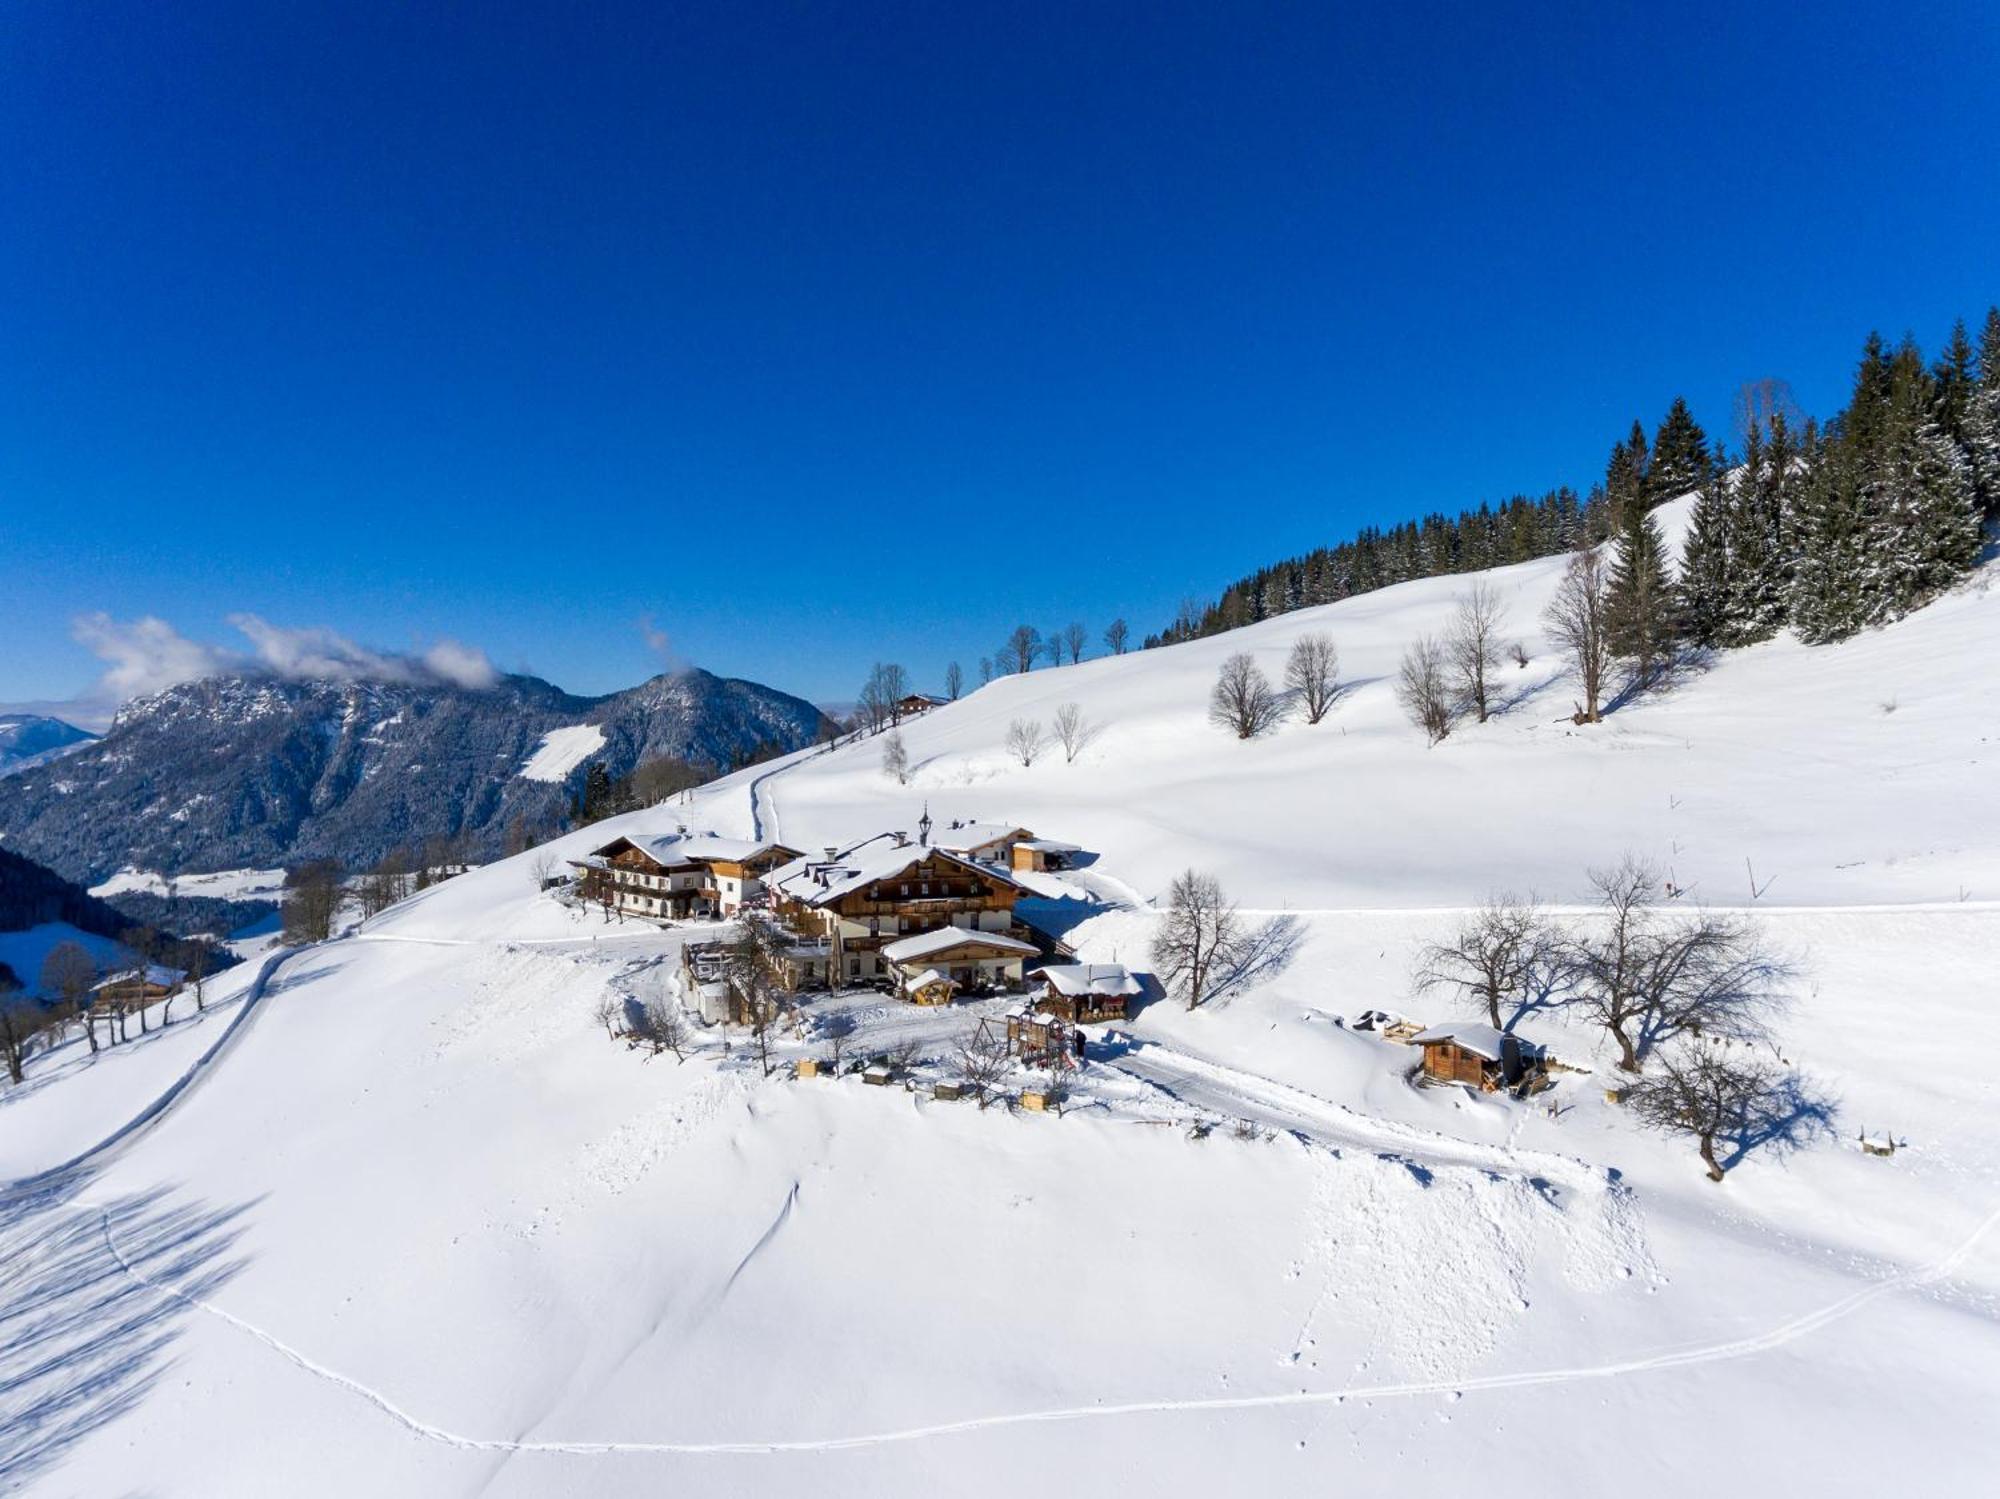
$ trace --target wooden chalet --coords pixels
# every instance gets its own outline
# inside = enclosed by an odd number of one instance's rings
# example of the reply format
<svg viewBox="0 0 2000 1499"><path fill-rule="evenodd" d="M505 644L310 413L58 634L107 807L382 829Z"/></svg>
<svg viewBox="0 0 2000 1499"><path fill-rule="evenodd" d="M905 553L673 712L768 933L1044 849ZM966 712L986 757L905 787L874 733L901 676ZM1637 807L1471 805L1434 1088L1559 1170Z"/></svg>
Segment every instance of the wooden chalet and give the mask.
<svg viewBox="0 0 2000 1499"><path fill-rule="evenodd" d="M828 980L834 983L864 982L891 976L881 949L903 938L950 928L1027 940L1028 933L1014 921L1014 906L1024 892L1005 870L982 864L960 854L911 842L901 834L887 834L847 849L828 848L820 858L799 858L765 880L776 915L806 942L823 941L829 945Z"/></svg>
<svg viewBox="0 0 2000 1499"><path fill-rule="evenodd" d="M899 720L920 715L947 703L949 699L924 693L912 692L897 700L892 706L893 716Z"/></svg>
<svg viewBox="0 0 2000 1499"><path fill-rule="evenodd" d="M1056 1015L1072 1023L1127 1019L1128 1002L1144 992L1139 980L1119 964L1064 964L1044 966L1029 976L1042 987L1033 1004L1041 1012Z"/></svg>
<svg viewBox="0 0 2000 1499"><path fill-rule="evenodd" d="M678 833L664 836L622 836L592 851L584 860L571 861L579 872L578 889L582 898L626 914L661 921L728 917L762 900L766 875L799 857L799 852L782 845Z"/></svg>
<svg viewBox="0 0 2000 1499"><path fill-rule="evenodd" d="M1543 1072L1544 1063L1542 1048L1523 1038L1477 1022L1460 1022L1430 1027L1411 1038L1410 1044L1423 1048L1422 1073L1427 1080L1440 1083L1459 1083L1484 1091L1516 1087L1532 1075Z"/></svg>
<svg viewBox="0 0 2000 1499"><path fill-rule="evenodd" d="M1021 985L1024 962L1040 953L1034 943L1001 933L977 931L949 926L888 942L880 950L880 959L900 993L921 1003L947 1002L953 993L1014 989ZM937 998L936 978L944 977L951 991Z"/></svg>
<svg viewBox="0 0 2000 1499"><path fill-rule="evenodd" d="M186 972L154 963L108 975L89 990L92 1005L110 1008L126 1008L154 1003L179 993L185 984Z"/></svg>
<svg viewBox="0 0 2000 1499"><path fill-rule="evenodd" d="M1018 825L955 820L950 826L938 829L928 838L932 846L984 863L1006 868L1013 867L1013 851L1017 845L1034 837L1031 831Z"/></svg>

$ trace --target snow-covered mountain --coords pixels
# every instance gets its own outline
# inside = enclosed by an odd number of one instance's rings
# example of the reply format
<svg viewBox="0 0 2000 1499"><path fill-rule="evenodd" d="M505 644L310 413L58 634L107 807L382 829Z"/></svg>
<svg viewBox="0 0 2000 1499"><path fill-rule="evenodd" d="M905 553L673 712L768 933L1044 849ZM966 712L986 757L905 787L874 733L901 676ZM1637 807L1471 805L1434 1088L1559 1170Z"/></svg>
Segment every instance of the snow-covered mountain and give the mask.
<svg viewBox="0 0 2000 1499"><path fill-rule="evenodd" d="M1994 567L1907 621L1830 648L1760 645L1581 729L1539 622L1559 561L1492 573L1528 664L1508 667L1502 712L1431 747L1397 710L1391 681L1405 645L1441 627L1464 578L1416 582L1183 646L1006 678L905 725L910 784L883 775L881 740L803 752L427 890L344 939L218 984L219 1006L93 1067L60 1051L30 1088L0 1095L0 1175L37 1184L4 1193L11 1298L52 1330L31 1347L0 1347L0 1381L38 1421L0 1421L0 1464L53 1490L489 1495L1077 1490L1168 1495L1478 1490L1503 1495L1977 1491L1990 1464L2000 1345L2000 1137L1988 1056L2000 1042L1990 971L2000 944L2000 684L1981 668L2000 647ZM1088 850L1073 874L1036 876L1032 916L1090 960L1144 964L1162 892L1181 869L1206 869L1275 937L1264 970L1225 1002L1189 1013L1158 1002L1095 1043L1065 1115L1009 1112L844 1078L765 1077L744 1037L701 1030L685 1063L609 1041L598 1008L665 998L684 935L571 910L537 889L539 860L681 823L814 848L919 820L1005 820ZM1354 1023L1372 1009L1442 1019L1450 1002L1412 994L1413 953L1496 887L1536 892L1580 923L1585 869L1633 851L1669 865L1687 900L1743 909L1802 968L1781 1051L1801 1080L1798 1148L1752 1138L1717 1187L1682 1140L1645 1133L1608 1093L1608 1059L1591 1032L1548 1016L1526 1024L1577 1069L1534 1101L1411 1085L1412 1053ZM1207 692L1226 656L1247 649L1274 675L1296 637L1332 633L1349 686L1328 718L1242 743L1206 722ZM827 1014L852 1021L851 1056L914 1047L928 1079L985 1008L926 1011L867 995L813 1002L778 1058L824 1057ZM1009 757L1007 730L1076 703L1096 732L1076 756ZM136 1135L120 1127L159 1096L168 1104ZM108 1136L79 1170L34 1177Z"/></svg>
<svg viewBox="0 0 2000 1499"><path fill-rule="evenodd" d="M0 778L57 758L93 741L97 736L57 718L31 714L0 714Z"/></svg>
<svg viewBox="0 0 2000 1499"><path fill-rule="evenodd" d="M812 742L822 721L810 704L773 689L692 669L602 698L576 698L536 678L513 676L481 690L441 683L300 682L253 675L185 683L124 706L105 738L8 779L0 788L0 839L80 881L96 881L126 866L168 873L274 865L327 854L355 867L434 834L464 835L474 858L495 854L516 815L535 827L558 823L583 762L601 758L615 775L652 756L675 755L724 765L770 744L788 748ZM551 736L579 751L552 763L544 751Z"/></svg>

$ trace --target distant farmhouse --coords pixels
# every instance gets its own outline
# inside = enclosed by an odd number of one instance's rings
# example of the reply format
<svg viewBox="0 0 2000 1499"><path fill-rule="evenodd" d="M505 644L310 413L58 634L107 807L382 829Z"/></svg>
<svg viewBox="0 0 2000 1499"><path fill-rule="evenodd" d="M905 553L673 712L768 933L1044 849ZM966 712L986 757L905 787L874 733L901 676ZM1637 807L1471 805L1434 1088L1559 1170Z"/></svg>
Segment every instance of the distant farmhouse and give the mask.
<svg viewBox="0 0 2000 1499"><path fill-rule="evenodd" d="M627 915L665 921L703 917L726 918L762 901L768 873L799 858L799 851L774 842L755 843L712 836L680 833L662 836L622 836L592 851L585 859L570 861L577 870L580 897Z"/></svg>

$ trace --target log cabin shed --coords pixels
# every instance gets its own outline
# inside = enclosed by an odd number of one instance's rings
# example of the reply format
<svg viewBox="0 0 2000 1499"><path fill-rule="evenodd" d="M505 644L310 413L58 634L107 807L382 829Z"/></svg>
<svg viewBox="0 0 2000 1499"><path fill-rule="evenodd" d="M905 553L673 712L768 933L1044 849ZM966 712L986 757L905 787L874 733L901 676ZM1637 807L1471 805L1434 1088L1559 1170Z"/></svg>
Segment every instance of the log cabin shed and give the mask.
<svg viewBox="0 0 2000 1499"><path fill-rule="evenodd" d="M1129 1001L1144 992L1140 981L1120 964L1060 964L1043 966L1030 976L1045 987L1034 1003L1036 1009L1061 1016L1072 1023L1126 1019Z"/></svg>
<svg viewBox="0 0 2000 1499"><path fill-rule="evenodd" d="M1444 1083L1460 1083L1485 1091L1514 1086L1542 1063L1542 1048L1518 1036L1478 1022L1455 1022L1429 1028L1411 1038L1411 1044L1423 1049L1422 1074L1427 1080Z"/></svg>

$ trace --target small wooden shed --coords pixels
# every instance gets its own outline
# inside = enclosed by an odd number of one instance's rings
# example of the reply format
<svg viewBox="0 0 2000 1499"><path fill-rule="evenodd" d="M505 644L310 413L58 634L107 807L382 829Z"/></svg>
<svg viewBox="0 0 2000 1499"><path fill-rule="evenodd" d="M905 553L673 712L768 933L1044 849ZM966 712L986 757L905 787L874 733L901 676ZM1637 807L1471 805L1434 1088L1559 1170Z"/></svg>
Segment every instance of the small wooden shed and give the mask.
<svg viewBox="0 0 2000 1499"><path fill-rule="evenodd" d="M1542 1069L1542 1048L1510 1032L1503 1032L1483 1023L1464 1022L1434 1026L1412 1037L1410 1044L1423 1048L1422 1072L1425 1078L1440 1083L1460 1083L1486 1091L1518 1085L1530 1072Z"/></svg>

